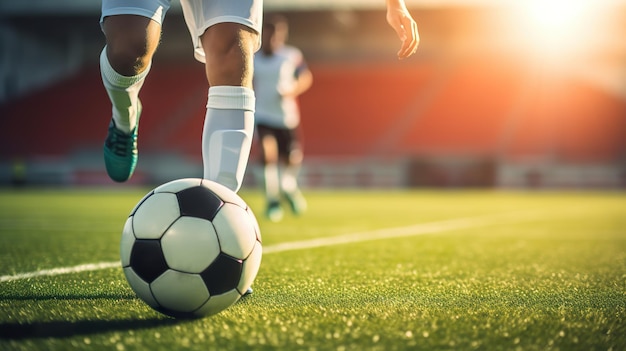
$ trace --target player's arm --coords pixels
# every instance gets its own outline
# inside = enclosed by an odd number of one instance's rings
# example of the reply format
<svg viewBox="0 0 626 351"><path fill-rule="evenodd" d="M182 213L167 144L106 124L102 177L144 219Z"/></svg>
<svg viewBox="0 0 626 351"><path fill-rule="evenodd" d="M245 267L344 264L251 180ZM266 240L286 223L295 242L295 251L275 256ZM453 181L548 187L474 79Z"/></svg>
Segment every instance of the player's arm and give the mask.
<svg viewBox="0 0 626 351"><path fill-rule="evenodd" d="M308 66L304 60L302 60L294 73L295 79L294 83L289 91L283 91L281 95L286 96L297 97L305 92L312 86L313 80L313 75Z"/></svg>
<svg viewBox="0 0 626 351"><path fill-rule="evenodd" d="M386 0L387 10L386 18L388 23L395 31L403 44L398 52L398 58L403 59L409 57L416 52L419 42L419 35L416 22L414 21L406 7L404 0Z"/></svg>
<svg viewBox="0 0 626 351"><path fill-rule="evenodd" d="M313 80L313 76L310 70L306 66L298 71L296 87L294 90L294 96L297 96L305 92L312 86Z"/></svg>

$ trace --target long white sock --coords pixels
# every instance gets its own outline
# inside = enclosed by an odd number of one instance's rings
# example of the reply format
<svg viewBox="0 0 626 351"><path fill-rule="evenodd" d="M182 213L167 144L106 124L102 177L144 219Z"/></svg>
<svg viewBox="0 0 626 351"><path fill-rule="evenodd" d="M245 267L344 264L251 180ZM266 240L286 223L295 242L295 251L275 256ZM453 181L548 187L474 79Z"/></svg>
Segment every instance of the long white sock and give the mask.
<svg viewBox="0 0 626 351"><path fill-rule="evenodd" d="M104 86L112 103L112 116L115 121L117 128L127 133L129 133L136 127L137 123L139 104L138 94L150 69L150 67L138 75L129 77L121 75L114 70L110 64L107 56L105 47L100 56L100 62L101 74Z"/></svg>
<svg viewBox="0 0 626 351"><path fill-rule="evenodd" d="M209 88L207 108L204 124L202 143L202 149L204 168L204 178L217 182L237 192L242 184L249 156L253 134L254 124L255 94L252 89L236 86L214 86Z"/></svg>
<svg viewBox="0 0 626 351"><path fill-rule="evenodd" d="M265 190L266 198L268 202L274 201L278 201L280 196L280 186L278 165L274 164L267 164L264 168L264 176Z"/></svg>
<svg viewBox="0 0 626 351"><path fill-rule="evenodd" d="M292 165L284 168L282 173L281 180L281 188L284 193L292 194L299 190L298 187L297 178L299 173L300 167L299 165Z"/></svg>

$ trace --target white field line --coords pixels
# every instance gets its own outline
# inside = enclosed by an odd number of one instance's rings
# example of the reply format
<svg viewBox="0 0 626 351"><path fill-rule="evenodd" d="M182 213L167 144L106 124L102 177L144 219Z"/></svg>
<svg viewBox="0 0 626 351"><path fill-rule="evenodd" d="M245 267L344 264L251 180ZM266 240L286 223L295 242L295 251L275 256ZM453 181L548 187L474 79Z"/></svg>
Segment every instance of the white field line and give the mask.
<svg viewBox="0 0 626 351"><path fill-rule="evenodd" d="M538 212L510 212L501 214L484 216L468 217L425 223L402 227L388 228L336 236L293 242L280 243L263 248L263 253L267 254L337 245L377 240L393 238L407 237L446 232L455 230L466 229L481 227L502 223L520 222L535 219L541 216Z"/></svg>
<svg viewBox="0 0 626 351"><path fill-rule="evenodd" d="M456 230L476 228L499 224L516 223L533 220L546 216L546 213L532 212L510 212L500 214L460 218L393 228L389 228L315 239L277 244L264 247L263 254L268 254L346 244L393 238L408 237L446 232ZM100 270L120 267L120 261L113 261L78 265L74 266L40 270L31 272L0 276L0 283L27 279L44 276L52 276Z"/></svg>
<svg viewBox="0 0 626 351"><path fill-rule="evenodd" d="M14 281L38 277L43 276L53 276L65 274L76 273L99 270L118 267L120 266L120 262L104 262L88 264L79 265L71 267L65 267L49 269L40 270L32 272L22 273L17 274L13 275L8 275L0 276L0 282L5 282Z"/></svg>

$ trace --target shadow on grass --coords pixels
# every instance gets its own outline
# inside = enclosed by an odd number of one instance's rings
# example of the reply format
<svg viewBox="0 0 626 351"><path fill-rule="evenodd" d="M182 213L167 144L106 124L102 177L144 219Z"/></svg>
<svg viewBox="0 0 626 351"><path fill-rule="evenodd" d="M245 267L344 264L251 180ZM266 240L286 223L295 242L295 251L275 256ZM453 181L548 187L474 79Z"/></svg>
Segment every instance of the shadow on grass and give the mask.
<svg viewBox="0 0 626 351"><path fill-rule="evenodd" d="M99 334L114 331L136 330L177 324L185 321L164 317L152 317L154 318L140 319L100 320L58 321L23 323L0 323L0 339L15 340L38 338L62 338L80 335ZM7 296L1 296L0 300L9 301L26 301L31 300L35 301L58 300L100 300L104 299L115 300L139 300L133 293L108 293L104 292L89 295L83 294L38 294L34 293L18 294Z"/></svg>
<svg viewBox="0 0 626 351"><path fill-rule="evenodd" d="M114 331L120 331L144 329L162 326L174 325L185 321L167 318L151 318L152 319L116 320L90 320L70 322L66 321L38 322L26 324L10 323L0 323L0 339L7 339L16 340L36 338L62 338L82 335L97 334Z"/></svg>
<svg viewBox="0 0 626 351"><path fill-rule="evenodd" d="M104 320L61 321L23 323L0 323L0 340L17 340L41 338L63 338L82 335L98 334L115 331L121 331L147 329L156 327L167 326L185 323L198 319L195 317L177 319L164 317L160 318L155 317L146 319ZM45 295L12 296L11 298L2 297L5 300L17 300L78 299L104 299L108 298L121 299L139 299L131 294L126 295L114 294L96 294L89 296L82 295L78 296L68 295L63 296ZM243 297L239 303L245 303L248 297Z"/></svg>

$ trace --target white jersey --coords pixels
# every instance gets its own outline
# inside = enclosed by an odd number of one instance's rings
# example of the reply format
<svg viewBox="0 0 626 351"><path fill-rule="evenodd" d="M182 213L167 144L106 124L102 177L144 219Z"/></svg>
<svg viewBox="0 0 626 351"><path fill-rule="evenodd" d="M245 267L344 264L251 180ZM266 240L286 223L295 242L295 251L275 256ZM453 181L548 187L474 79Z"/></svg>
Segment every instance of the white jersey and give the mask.
<svg viewBox="0 0 626 351"><path fill-rule="evenodd" d="M260 50L255 54L254 63L254 87L256 98L256 106L255 117L256 123L272 127L293 129L300 123L300 113L296 98L282 96L281 92L290 90L295 83L298 74L307 67L300 50L291 46L284 46L271 56L267 55Z"/></svg>

